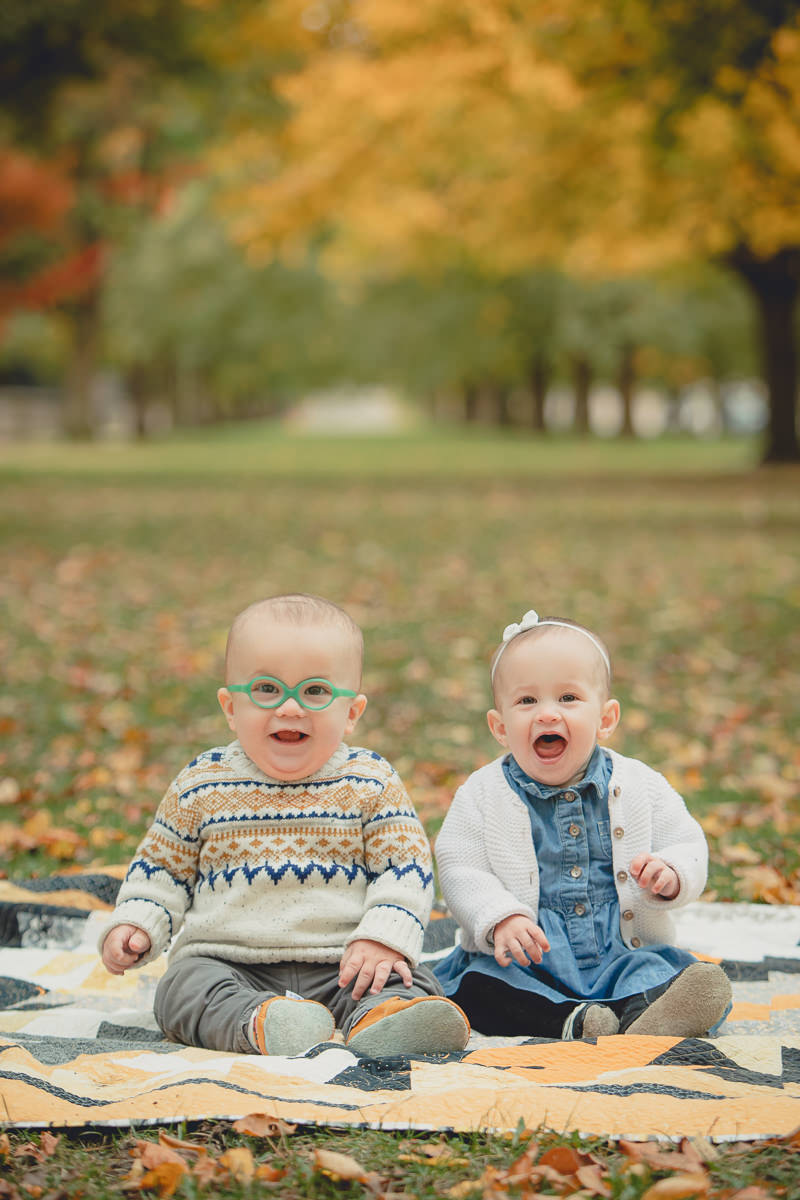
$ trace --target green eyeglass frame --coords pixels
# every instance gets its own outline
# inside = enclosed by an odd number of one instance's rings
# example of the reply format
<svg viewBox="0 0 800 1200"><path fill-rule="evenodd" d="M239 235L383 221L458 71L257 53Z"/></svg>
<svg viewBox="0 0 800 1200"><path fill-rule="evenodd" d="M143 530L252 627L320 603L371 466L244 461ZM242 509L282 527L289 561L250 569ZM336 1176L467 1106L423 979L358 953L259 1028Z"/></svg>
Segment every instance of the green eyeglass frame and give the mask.
<svg viewBox="0 0 800 1200"><path fill-rule="evenodd" d="M260 708L271 709L279 707L289 699L293 699L302 707L310 711L321 711L328 707L335 699L342 697L354 698L358 695L357 691L336 687L323 677L313 677L300 681L295 687L291 687L276 677L259 676L242 685L227 684L227 690L231 692L240 692L246 694L253 703ZM277 697L267 702L257 696L253 689L264 682L273 685L278 689ZM317 694L307 694L307 688L320 687L325 690Z"/></svg>

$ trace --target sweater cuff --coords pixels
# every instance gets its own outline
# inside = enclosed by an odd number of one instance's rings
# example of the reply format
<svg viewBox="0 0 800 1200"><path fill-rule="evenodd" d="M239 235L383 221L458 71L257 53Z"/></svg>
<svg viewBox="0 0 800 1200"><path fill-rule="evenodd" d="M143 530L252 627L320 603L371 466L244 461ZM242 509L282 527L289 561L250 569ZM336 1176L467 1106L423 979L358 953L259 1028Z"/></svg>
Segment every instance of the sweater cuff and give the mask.
<svg viewBox="0 0 800 1200"><path fill-rule="evenodd" d="M383 944L407 958L413 968L418 965L422 949L424 925L415 914L408 910L392 904L380 904L369 908L354 931L347 939L344 945L350 945L354 940L369 939Z"/></svg>
<svg viewBox="0 0 800 1200"><path fill-rule="evenodd" d="M102 956L102 949L106 938L113 928L125 924L131 924L143 930L149 936L151 943L150 949L133 965L136 969L160 956L171 940L172 926L172 919L168 910L156 902L132 899L120 904L100 931L97 942L98 951Z"/></svg>

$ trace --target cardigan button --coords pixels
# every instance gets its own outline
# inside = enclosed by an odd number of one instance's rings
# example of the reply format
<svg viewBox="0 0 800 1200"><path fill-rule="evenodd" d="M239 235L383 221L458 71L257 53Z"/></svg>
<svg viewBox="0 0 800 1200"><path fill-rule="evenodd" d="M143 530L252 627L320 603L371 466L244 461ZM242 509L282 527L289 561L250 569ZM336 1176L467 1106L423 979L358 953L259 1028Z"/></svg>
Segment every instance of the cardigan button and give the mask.
<svg viewBox="0 0 800 1200"><path fill-rule="evenodd" d="M622 914L623 919L627 921L633 920L634 914L632 910L625 910Z"/></svg>
<svg viewBox="0 0 800 1200"><path fill-rule="evenodd" d="M621 794L621 787L617 784L613 789L613 795L615 798L619 798Z"/></svg>
<svg viewBox="0 0 800 1200"><path fill-rule="evenodd" d="M620 826L616 826L613 831L613 836L618 839L622 838L624 835L624 828Z"/></svg>
<svg viewBox="0 0 800 1200"><path fill-rule="evenodd" d="M628 874L625 870L621 870L617 872L617 879L621 882L625 882L628 878Z"/></svg>
<svg viewBox="0 0 800 1200"><path fill-rule="evenodd" d="M631 938L631 945L635 948L641 947L641 939L637 937Z"/></svg>

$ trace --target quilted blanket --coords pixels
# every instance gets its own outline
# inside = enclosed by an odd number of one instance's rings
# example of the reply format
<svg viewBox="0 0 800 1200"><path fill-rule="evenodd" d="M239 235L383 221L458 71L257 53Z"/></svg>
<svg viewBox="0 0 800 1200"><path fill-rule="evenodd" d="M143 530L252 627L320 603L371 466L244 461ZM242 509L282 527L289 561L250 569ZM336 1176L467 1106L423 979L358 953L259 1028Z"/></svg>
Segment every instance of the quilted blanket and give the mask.
<svg viewBox="0 0 800 1200"><path fill-rule="evenodd" d="M689 905L679 916L679 941L700 956L721 962L733 982L734 1008L719 1038L686 1039L618 1036L584 1042L474 1037L462 1054L364 1059L335 1039L293 1058L228 1054L178 1046L163 1040L152 1015L152 995L165 959L118 979L106 974L93 946L98 923L113 904L122 871L64 876L22 883L0 882L0 1120L11 1126L142 1125L267 1112L293 1122L429 1130L513 1130L522 1124L610 1137L675 1139L685 1135L744 1140L787 1134L800 1126L800 907L713 903ZM453 945L455 923L443 913L429 925L424 956L429 963Z"/></svg>

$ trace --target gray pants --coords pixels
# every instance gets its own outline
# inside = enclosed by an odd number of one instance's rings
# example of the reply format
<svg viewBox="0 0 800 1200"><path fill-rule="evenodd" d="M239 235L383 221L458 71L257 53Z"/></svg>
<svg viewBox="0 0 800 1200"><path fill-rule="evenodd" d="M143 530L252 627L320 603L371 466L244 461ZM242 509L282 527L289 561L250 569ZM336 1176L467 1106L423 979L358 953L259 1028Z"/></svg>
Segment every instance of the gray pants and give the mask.
<svg viewBox="0 0 800 1200"><path fill-rule="evenodd" d="M411 998L444 993L431 971L421 966L412 971L413 985L408 989L394 972L378 995L363 995L356 1003L352 996L353 981L345 990L338 986L339 963L285 962L258 964L232 962L209 957L191 956L179 960L168 968L157 987L154 1004L155 1017L166 1038L180 1043L228 1052L256 1053L245 1032L254 1009L267 1000L289 991L327 1006L345 1037L353 1025L372 1008L390 998Z"/></svg>

